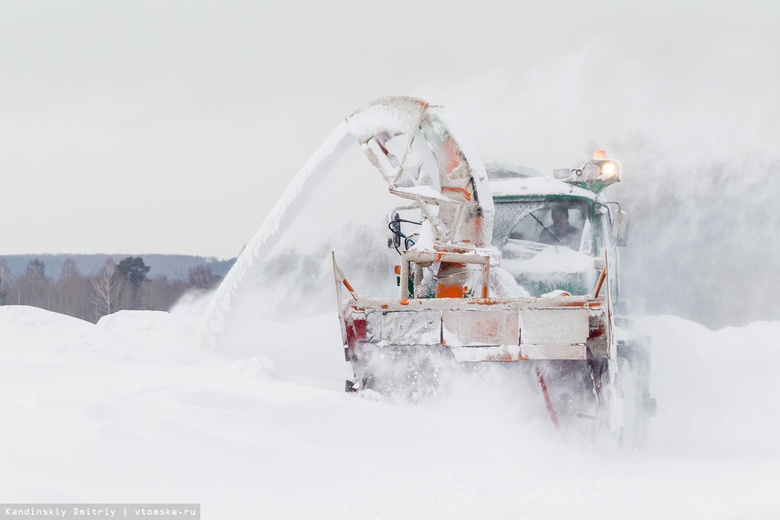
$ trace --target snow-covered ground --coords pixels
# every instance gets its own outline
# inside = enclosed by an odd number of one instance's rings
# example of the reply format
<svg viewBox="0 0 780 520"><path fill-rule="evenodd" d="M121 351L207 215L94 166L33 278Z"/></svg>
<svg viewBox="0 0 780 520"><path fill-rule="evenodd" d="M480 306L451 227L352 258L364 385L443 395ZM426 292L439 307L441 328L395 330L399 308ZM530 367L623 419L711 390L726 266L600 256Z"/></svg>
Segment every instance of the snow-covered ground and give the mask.
<svg viewBox="0 0 780 520"><path fill-rule="evenodd" d="M3 427L0 436L0 502L158 502L201 503L203 518L723 518L776 518L780 516L780 419L780 398L775 375L780 362L780 322L764 322L713 332L692 322L666 316L641 318L637 327L652 338L654 359L652 389L659 402L647 450L641 453L608 453L558 438L539 409L538 396L516 391L508 370L462 378L449 394L415 405L365 399L343 392L344 365L335 313L319 315L296 322L264 324L253 355L205 353L197 340L198 314L184 309L169 313L124 311L103 319L97 326L35 308L0 306L0 411Z"/></svg>

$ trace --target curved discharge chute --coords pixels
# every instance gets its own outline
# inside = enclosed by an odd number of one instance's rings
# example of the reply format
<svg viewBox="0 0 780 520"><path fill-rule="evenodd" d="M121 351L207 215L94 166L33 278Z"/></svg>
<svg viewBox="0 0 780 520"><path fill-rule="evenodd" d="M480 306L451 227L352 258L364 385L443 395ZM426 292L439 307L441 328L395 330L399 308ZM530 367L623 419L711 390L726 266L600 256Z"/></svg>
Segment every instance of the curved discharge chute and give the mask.
<svg viewBox="0 0 780 520"><path fill-rule="evenodd" d="M431 226L435 243L443 245L486 247L490 245L493 217L493 204L484 167L476 154L470 147L463 131L456 130L456 125L440 107L432 106L421 100L408 97L391 97L377 100L360 109L346 120L350 132L358 141L369 160L380 172L394 195L416 202Z"/></svg>

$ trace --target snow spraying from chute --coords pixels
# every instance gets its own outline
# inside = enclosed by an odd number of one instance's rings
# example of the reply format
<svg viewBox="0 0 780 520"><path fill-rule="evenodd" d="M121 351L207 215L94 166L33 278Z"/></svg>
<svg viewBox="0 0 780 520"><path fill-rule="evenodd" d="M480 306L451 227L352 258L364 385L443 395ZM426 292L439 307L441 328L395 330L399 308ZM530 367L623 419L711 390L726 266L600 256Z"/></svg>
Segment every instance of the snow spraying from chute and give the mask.
<svg viewBox="0 0 780 520"><path fill-rule="evenodd" d="M205 314L204 321L204 336L210 347L215 348L216 337L224 331L228 313L234 309L237 300L244 293L260 290L256 269L260 267L270 254L271 247L281 239L290 226L296 212L300 212L307 200L312 197L324 174L328 171L332 161L339 156L345 148L353 144L345 124L341 124L332 134L296 176L256 233L246 246L230 271L217 289Z"/></svg>
<svg viewBox="0 0 780 520"><path fill-rule="evenodd" d="M431 84L418 89L415 94L438 100L468 128L486 163L495 161L534 167L546 172L569 165L601 148L622 161L625 181L611 192L632 213L631 239L622 257L624 286L636 312L667 313L693 319L711 327L746 324L757 319L780 319L780 303L773 290L780 277L780 237L772 231L780 228L780 152L776 144L780 141L780 100L776 93L780 69L775 50L747 44L688 63L669 63L654 69L601 41L569 55L471 77L455 84Z"/></svg>
<svg viewBox="0 0 780 520"><path fill-rule="evenodd" d="M330 252L336 247L352 253L344 266L349 269L355 284L389 295L397 289L386 273L392 271L394 251L388 249L383 229L394 201L371 165L367 162L354 138L342 123L301 170L245 249L212 298L202 322L202 336L207 348L221 355L238 359L259 356L272 372L315 380L325 375L345 376L346 368L339 345L338 321L332 309L335 301Z"/></svg>
<svg viewBox="0 0 780 520"><path fill-rule="evenodd" d="M478 246L488 246L491 237L493 205L484 168L475 150L459 134L457 146L449 133L457 125L439 108L419 100L401 97L382 99L370 103L350 116L330 137L298 174L215 293L204 319L204 337L210 349L251 348L262 336L262 331L246 332L245 327L256 328L258 322L270 320L298 320L330 309L334 301L332 278L325 276L330 250L345 252L345 264L353 281L363 291L389 296L396 292L392 278L393 251L388 249L382 229L387 226L387 213L404 200L389 196L388 189L395 195L416 201L418 207L431 206L429 219L439 240L458 242L462 240ZM382 164L372 147L399 148L384 159L389 164ZM382 187L377 165L388 185ZM425 190L439 192L432 200ZM360 157L361 146L369 160Z"/></svg>

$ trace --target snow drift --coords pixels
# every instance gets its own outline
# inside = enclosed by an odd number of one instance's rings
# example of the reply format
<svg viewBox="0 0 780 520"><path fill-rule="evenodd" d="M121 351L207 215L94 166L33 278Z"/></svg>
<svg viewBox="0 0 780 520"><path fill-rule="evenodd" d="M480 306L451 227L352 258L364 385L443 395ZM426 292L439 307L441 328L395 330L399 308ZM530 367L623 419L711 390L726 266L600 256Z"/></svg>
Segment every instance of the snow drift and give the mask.
<svg viewBox="0 0 780 520"><path fill-rule="evenodd" d="M646 453L604 455L558 439L534 396L526 397L501 384L502 374L485 375L435 403L413 406L371 401L342 393L342 379L324 374L308 384L300 373L280 378L252 357L230 361L201 352L187 334L178 337L174 330L194 331L190 317L180 314L119 312L96 326L34 308L3 306L0 310L0 410L4 419L1 478L3 501L72 502L145 501L201 503L204 516L217 518L298 517L341 518L346 515L398 518L518 518L599 518L771 517L780 513L780 503L774 490L780 482L780 422L773 413L780 404L773 380L780 354L775 346L780 330L779 322L765 322L714 332L681 318L657 317L640 319L639 327L650 334L656 353L652 383L660 403ZM289 353L288 365L306 366L323 346L316 341ZM733 349L741 349L752 377L735 377ZM265 343L284 342L286 329L267 330Z"/></svg>

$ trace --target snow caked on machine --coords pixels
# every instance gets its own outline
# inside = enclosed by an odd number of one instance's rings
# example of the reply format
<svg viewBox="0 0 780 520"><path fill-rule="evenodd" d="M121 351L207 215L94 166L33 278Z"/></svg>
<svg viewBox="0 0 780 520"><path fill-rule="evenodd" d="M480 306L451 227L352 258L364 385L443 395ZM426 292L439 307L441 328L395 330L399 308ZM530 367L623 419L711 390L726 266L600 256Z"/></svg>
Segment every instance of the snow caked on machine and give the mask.
<svg viewBox="0 0 780 520"><path fill-rule="evenodd" d="M646 343L630 336L628 319L614 314L621 305L617 246L626 245L629 218L618 203L605 200L601 191L622 179L620 164L598 152L581 167L555 170L552 178L528 168L497 166L486 169L446 111L416 98L394 97L374 101L347 118L347 127L386 182L391 193L408 202L388 215L388 245L401 255L395 271L400 293L398 298L376 298L358 294L333 258L345 355L354 370L354 378L347 382L347 390L389 393L419 385L435 385L437 363L518 363L534 377L549 417L557 429L585 418L603 435L637 448L645 442L648 418L656 406L648 385L650 361Z"/></svg>

